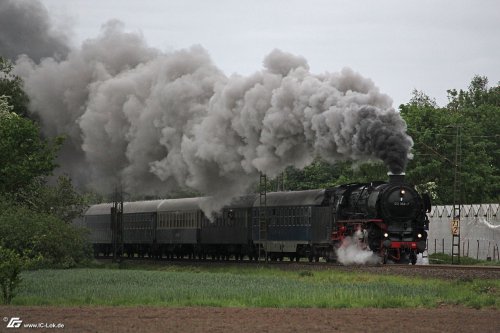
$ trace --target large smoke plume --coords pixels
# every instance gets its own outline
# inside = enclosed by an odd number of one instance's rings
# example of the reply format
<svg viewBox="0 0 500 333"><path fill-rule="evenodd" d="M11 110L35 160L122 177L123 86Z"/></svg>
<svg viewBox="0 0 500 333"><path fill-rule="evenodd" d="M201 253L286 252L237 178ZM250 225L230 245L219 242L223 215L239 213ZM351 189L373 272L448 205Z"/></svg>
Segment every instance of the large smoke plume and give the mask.
<svg viewBox="0 0 500 333"><path fill-rule="evenodd" d="M118 21L111 21L104 25L100 35L83 43L80 48L70 50L62 61L53 57L33 61L28 54L17 59L16 73L22 77L31 102L31 109L41 117L46 135L67 135L66 145L60 155L60 166L79 183L108 193L119 181L129 193L155 193L164 194L173 189L189 187L213 197L204 207L206 211L216 210L236 196L248 190L261 172L273 177L289 166L304 168L318 156L332 163L341 160L382 160L393 173L400 173L405 167L413 140L406 134L406 124L391 106L391 99L380 92L373 82L346 68L339 73L311 74L306 59L278 50L272 51L264 60L264 68L247 77L234 74L228 77L214 65L207 52L200 46L168 53L149 47L140 35L126 32Z"/></svg>
<svg viewBox="0 0 500 333"><path fill-rule="evenodd" d="M0 55L10 59L15 59L18 55L23 54L29 55L31 59L38 62L41 58L50 57L62 58L68 53L67 38L65 34L52 27L48 12L44 6L38 1L22 0L0 0Z"/></svg>

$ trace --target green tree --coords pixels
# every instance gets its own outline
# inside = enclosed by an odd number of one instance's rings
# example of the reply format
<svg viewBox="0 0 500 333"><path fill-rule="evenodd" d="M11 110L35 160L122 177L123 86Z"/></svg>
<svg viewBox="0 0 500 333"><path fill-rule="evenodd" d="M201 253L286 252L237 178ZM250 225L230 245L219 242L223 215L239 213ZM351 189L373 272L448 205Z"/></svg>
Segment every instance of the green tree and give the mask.
<svg viewBox="0 0 500 333"><path fill-rule="evenodd" d="M1 299L3 304L10 304L12 300L15 295L16 290L21 281L20 275L21 271L24 267L24 261L22 257L14 251L0 246L0 279Z"/></svg>
<svg viewBox="0 0 500 333"><path fill-rule="evenodd" d="M433 100L419 92L415 92L409 103L400 106L401 113L408 125L408 130L414 141L414 158L408 165L407 174L410 181L422 187L435 183L437 196L436 203L450 204L453 200L453 190L455 163L455 150L459 133L461 141L461 202L466 203L473 203L489 201L498 199L500 184L499 163L500 105L497 98L499 87L487 88L487 78L476 76L472 80L467 91L448 90L449 98L449 104L443 108L438 107Z"/></svg>
<svg viewBox="0 0 500 333"><path fill-rule="evenodd" d="M71 222L75 219L82 216L85 209L88 205L88 198L76 191L71 182L71 180L67 175L58 176L56 184L52 185L48 185L44 177L36 177L31 183L17 191L15 195L16 201L22 203L34 211L39 213L50 214L67 223Z"/></svg>
<svg viewBox="0 0 500 333"><path fill-rule="evenodd" d="M387 169L382 162L362 163L355 163L347 161L331 164L318 158L310 165L301 170L296 169L292 167L287 168L284 173L285 190L301 190L325 188L329 188L348 183L363 182L370 182L376 180L387 180ZM268 190L273 191L277 190L277 179L272 179L269 183Z"/></svg>
<svg viewBox="0 0 500 333"><path fill-rule="evenodd" d="M57 151L62 143L62 138L57 138L52 141L41 139L39 127L30 120L22 117L11 111L12 109L7 102L6 97L0 97L0 193L14 193L21 188L30 184L36 177L50 175L56 165L54 161Z"/></svg>
<svg viewBox="0 0 500 333"><path fill-rule="evenodd" d="M39 266L44 267L72 267L79 263L86 261L90 256L90 247L86 240L86 231L75 227L59 219L53 215L35 212L8 199L0 197L0 245L14 251L19 255L36 261Z"/></svg>
<svg viewBox="0 0 500 333"><path fill-rule="evenodd" d="M13 67L12 63L8 60L0 56L0 96L7 96L9 105L12 105L12 112L24 117L28 117L28 105L29 101L28 97L24 91L22 87L22 82L21 78L13 74L12 73Z"/></svg>

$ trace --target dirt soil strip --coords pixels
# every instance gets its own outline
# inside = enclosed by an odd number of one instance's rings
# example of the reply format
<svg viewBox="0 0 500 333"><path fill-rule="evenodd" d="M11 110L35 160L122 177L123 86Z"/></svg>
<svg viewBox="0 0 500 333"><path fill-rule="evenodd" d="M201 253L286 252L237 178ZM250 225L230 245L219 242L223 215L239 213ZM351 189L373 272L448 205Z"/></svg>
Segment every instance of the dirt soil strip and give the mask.
<svg viewBox="0 0 500 333"><path fill-rule="evenodd" d="M484 309L478 310L461 307L445 307L434 309L287 309L193 307L177 308L143 307L35 307L0 306L0 332L121 332L235 332L239 333L250 332L270 332L275 333L290 332L429 332L500 332L500 311L493 309ZM64 324L64 328L45 329L23 328L26 323ZM19 329L6 328L12 317L19 317L22 323Z"/></svg>

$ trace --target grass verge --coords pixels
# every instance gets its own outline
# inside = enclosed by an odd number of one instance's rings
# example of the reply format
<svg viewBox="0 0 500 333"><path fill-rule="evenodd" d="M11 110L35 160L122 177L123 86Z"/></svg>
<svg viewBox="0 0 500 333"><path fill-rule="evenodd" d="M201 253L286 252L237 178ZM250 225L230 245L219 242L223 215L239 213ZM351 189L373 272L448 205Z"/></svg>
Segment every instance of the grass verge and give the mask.
<svg viewBox="0 0 500 333"><path fill-rule="evenodd" d="M140 269L84 268L65 270L44 270L24 272L22 276L23 280L18 293L12 303L16 305L45 305L68 306L95 305L128 306L205 306L228 307L296 307L345 308L369 307L384 308L419 307L435 307L441 305L460 305L477 308L486 307L500 308L500 281L471 281L455 282L407 277L340 272L331 270L308 272L286 271L273 268L242 268L236 267L222 268L161 266L150 270Z"/></svg>
<svg viewBox="0 0 500 333"><path fill-rule="evenodd" d="M500 261L475 260L476 259L464 256L460 256L460 265L469 265L490 266L500 266ZM429 264L452 264L452 256L447 254L437 253L429 255Z"/></svg>

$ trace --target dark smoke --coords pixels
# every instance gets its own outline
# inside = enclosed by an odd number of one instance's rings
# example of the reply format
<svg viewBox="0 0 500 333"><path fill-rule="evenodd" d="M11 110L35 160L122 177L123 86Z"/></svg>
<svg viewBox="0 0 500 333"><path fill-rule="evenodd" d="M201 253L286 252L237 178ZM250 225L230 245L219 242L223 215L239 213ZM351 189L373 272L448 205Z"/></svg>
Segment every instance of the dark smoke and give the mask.
<svg viewBox="0 0 500 333"><path fill-rule="evenodd" d="M245 192L253 185L261 172L273 177L290 165L302 169L319 156L332 163L342 160L383 160L392 172L399 173L405 166L413 140L406 134L406 124L391 106L391 99L380 92L373 82L346 68L339 73L311 74L306 59L274 49L264 60L264 69L246 77L235 75L227 77L214 65L207 52L200 45L168 54L148 47L140 35L127 33L119 22L111 21L103 27L101 35L82 44L81 48L71 50L63 61L48 57L37 64L27 57L21 57L16 63L16 73L24 79L26 91L31 98L31 107L43 121L43 129L49 135L67 134L67 145L60 155L60 165L82 184L107 192L120 182L128 193L163 194L175 189L189 187L214 197L204 203L206 212L216 210L236 196Z"/></svg>
<svg viewBox="0 0 500 333"><path fill-rule="evenodd" d="M39 1L21 0L0 0L0 55L7 58L14 60L21 54L26 54L36 62L45 57L50 57L63 58L68 52L67 39L63 33L56 31L52 26L47 9Z"/></svg>

